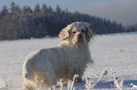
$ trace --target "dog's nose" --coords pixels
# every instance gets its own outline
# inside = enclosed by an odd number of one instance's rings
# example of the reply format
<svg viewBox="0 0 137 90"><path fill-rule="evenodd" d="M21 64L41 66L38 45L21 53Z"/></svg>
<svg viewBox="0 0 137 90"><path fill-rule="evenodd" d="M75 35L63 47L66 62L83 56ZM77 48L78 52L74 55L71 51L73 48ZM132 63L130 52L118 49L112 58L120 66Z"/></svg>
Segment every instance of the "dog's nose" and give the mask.
<svg viewBox="0 0 137 90"><path fill-rule="evenodd" d="M78 38L82 38L83 37L81 33L79 33L78 36Z"/></svg>

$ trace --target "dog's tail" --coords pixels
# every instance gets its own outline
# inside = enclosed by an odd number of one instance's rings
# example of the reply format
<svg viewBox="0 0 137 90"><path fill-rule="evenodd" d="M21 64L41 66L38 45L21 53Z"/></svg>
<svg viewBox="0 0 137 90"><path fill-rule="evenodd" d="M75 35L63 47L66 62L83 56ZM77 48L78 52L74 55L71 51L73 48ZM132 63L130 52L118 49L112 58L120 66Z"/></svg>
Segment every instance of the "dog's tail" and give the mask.
<svg viewBox="0 0 137 90"><path fill-rule="evenodd" d="M31 62L27 61L29 62L24 62L23 69L22 74L23 72L23 78L26 79L33 80L34 78L34 74L32 69Z"/></svg>
<svg viewBox="0 0 137 90"><path fill-rule="evenodd" d="M25 88L32 89L30 88L35 87L35 85L34 80L35 82L34 78L34 74L32 64L32 60L30 55L29 55L24 62L23 67L23 71L22 72L24 81L23 82L22 87Z"/></svg>

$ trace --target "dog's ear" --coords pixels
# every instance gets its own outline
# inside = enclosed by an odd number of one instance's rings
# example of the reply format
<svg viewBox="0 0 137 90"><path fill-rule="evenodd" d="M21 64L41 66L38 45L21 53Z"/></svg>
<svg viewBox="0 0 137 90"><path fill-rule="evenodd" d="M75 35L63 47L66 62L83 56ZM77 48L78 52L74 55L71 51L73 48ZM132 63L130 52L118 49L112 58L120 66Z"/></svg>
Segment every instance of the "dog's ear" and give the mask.
<svg viewBox="0 0 137 90"><path fill-rule="evenodd" d="M68 39L70 35L69 36L70 27L68 26L64 28L63 28L59 34L59 36L61 40L65 40Z"/></svg>
<svg viewBox="0 0 137 90"><path fill-rule="evenodd" d="M92 29L91 31L90 24L85 22L86 35L86 38L89 43L90 40L93 36Z"/></svg>

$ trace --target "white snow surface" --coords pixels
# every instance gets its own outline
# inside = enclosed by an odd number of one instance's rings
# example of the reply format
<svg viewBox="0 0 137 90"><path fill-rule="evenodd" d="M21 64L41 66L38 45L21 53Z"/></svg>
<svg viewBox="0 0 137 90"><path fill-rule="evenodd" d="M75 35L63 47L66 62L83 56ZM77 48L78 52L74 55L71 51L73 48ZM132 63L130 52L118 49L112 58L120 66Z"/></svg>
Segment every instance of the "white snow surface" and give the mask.
<svg viewBox="0 0 137 90"><path fill-rule="evenodd" d="M124 34L119 34L99 35L95 35L94 37L91 41L89 45L92 59L94 60L94 64L89 64L85 72L83 77L83 81L84 81L86 76L90 78L94 81L96 81L100 75L104 70L108 70L108 75L100 82L94 87L95 90L99 89L100 90L115 89L117 90L113 82L114 77L118 77L119 80L124 80L124 88L129 89L133 86L131 85L137 85L137 33L122 33ZM0 90L21 90L21 85L23 80L22 77L22 67L25 57L31 52L40 49L45 48L49 48L57 46L61 41L59 38L42 38L44 39L40 39L20 40L12 40L0 41ZM77 83L73 86L78 90L83 90L84 88L85 82L81 83ZM9 85L6 87L2 87L3 82L7 85Z"/></svg>

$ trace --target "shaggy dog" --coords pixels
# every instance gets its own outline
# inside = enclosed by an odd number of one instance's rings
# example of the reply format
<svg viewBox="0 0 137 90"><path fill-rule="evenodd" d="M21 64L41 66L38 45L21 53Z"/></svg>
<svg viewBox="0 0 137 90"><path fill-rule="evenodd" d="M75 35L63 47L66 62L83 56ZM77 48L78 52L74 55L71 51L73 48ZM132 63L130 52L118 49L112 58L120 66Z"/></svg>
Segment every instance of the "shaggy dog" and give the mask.
<svg viewBox="0 0 137 90"><path fill-rule="evenodd" d="M68 79L72 80L74 74L79 74L80 78L81 78L83 74L88 63L93 63L93 60L91 59L89 49L88 44L93 35L89 24L85 22L74 22L66 27L60 32L59 37L64 41L56 47L52 48L39 50L31 53L26 58L23 65L23 77L24 81L23 83L23 87L27 89L32 90L39 88L40 86L44 88L48 88L54 86L52 85L56 85L59 80L62 79L63 79L64 82L67 82Z"/></svg>

